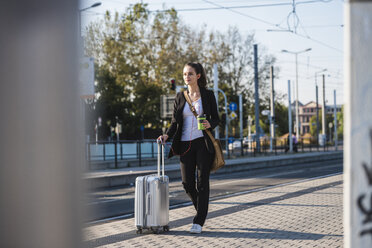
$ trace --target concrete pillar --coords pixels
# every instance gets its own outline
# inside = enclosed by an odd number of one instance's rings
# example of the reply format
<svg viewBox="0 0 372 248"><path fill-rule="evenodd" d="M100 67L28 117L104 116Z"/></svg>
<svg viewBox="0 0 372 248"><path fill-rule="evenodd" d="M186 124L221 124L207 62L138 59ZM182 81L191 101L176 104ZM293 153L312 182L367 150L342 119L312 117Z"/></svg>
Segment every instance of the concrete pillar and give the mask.
<svg viewBox="0 0 372 248"><path fill-rule="evenodd" d="M372 0L350 0L346 3L345 12L345 54L344 58L345 66L345 73L344 144L344 244L346 248L358 247L359 248L368 248L372 247L372 113L372 74L371 65L372 51L371 47L372 41Z"/></svg>
<svg viewBox="0 0 372 248"><path fill-rule="evenodd" d="M80 192L81 172L84 160L84 151L82 125L80 115L78 79L77 74L78 65L77 54L78 17L77 1L71 0L14 0L2 2L0 10L0 45L0 114L1 118L0 129L0 247L56 248L81 247L81 196Z"/></svg>

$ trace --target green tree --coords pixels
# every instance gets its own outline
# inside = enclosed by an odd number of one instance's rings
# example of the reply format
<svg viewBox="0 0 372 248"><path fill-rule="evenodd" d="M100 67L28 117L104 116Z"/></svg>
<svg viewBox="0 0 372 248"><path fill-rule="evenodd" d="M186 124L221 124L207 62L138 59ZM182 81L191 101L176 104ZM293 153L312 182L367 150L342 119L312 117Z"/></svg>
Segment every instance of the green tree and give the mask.
<svg viewBox="0 0 372 248"><path fill-rule="evenodd" d="M316 137L317 128L316 121L316 115L315 115L311 117L310 122L310 134L314 137ZM329 136L329 129L328 125L330 122L333 123L333 115L330 114L326 114L325 129L326 129L325 131L328 138ZM320 110L319 113L319 124L318 122L319 128L319 134L323 133L322 132L322 110Z"/></svg>
<svg viewBox="0 0 372 248"><path fill-rule="evenodd" d="M101 111L100 115L105 116L111 126L115 125L115 118L118 116L123 125L123 129L128 134L136 132L141 125L146 125L159 124L159 97L163 91L163 87L155 78L152 59L153 49L148 42L152 38L149 36L151 32L147 30L149 25L149 17L146 5L140 4L136 4L125 13L119 22L118 13L112 21L109 13L106 14L104 23L108 31L105 33L98 29L99 25L93 25L88 29L89 33L87 45L88 50L87 53L92 56L100 56L97 65L97 70L98 74L104 71L104 76L96 76L97 86L96 90L101 98L95 103L97 111L101 110L106 113L104 115ZM96 47L95 43L101 46L102 54L98 53L99 49L88 49ZM96 32L101 39L90 39Z"/></svg>
<svg viewBox="0 0 372 248"><path fill-rule="evenodd" d="M337 113L337 127L338 139L343 139L343 133L344 125L343 127L344 122L343 117L344 110L344 106L341 107L341 112Z"/></svg>
<svg viewBox="0 0 372 248"><path fill-rule="evenodd" d="M277 125L276 130L276 136L278 137L288 133L288 107L286 107L283 103L279 102L278 101L275 105L275 124Z"/></svg>
<svg viewBox="0 0 372 248"><path fill-rule="evenodd" d="M122 122L123 127L121 128L124 130L130 130L131 127L129 125L133 118L130 114L128 110L133 108L133 104L129 101L122 100L129 97L130 92L125 90L123 86L116 83L116 79L108 69L104 67L100 67L96 66L95 75L97 81L99 82L96 87L97 95L95 101L92 105L93 112L91 114L93 117L94 123L98 123L98 118L101 117L102 119L102 127L99 128L100 139L104 139L110 135L110 127L116 126L116 116L120 120L127 120L126 122ZM126 132L122 135L125 136Z"/></svg>
<svg viewBox="0 0 372 248"><path fill-rule="evenodd" d="M218 63L219 79L219 88L226 93L228 102L238 102L238 94L243 94L244 116L254 113L254 83L252 54L255 41L253 33L243 37L236 27L230 27L226 33L215 31L207 32L205 25L198 31L182 23L174 9L169 9L155 13L150 13L146 4L139 3L132 6L121 15L117 13L106 13L104 20L90 25L86 31L85 43L86 47L86 55L96 57L97 76L96 78L98 99L92 103L92 112L96 111L95 115L104 116L111 127L118 116L126 133L134 133L142 125L157 129L161 128L160 111L160 94L175 94L170 91L169 82L172 77L179 84L183 84L182 72L184 64L191 61L202 63L206 70L209 84L213 82L212 70L213 64ZM260 111L267 108L269 92L268 88L270 66L275 63L275 58L267 53L263 48L259 46L259 67ZM219 93L220 114L225 115L224 100ZM239 124L238 119L230 122L231 127L237 129ZM224 133L224 117L220 129ZM279 101L283 96L277 94L275 98ZM263 129L268 129L263 122Z"/></svg>

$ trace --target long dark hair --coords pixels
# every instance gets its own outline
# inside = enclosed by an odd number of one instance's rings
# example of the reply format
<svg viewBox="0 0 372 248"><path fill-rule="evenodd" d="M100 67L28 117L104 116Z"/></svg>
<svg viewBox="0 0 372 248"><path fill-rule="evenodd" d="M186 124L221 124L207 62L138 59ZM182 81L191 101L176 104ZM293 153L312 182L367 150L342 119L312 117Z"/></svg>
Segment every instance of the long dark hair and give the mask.
<svg viewBox="0 0 372 248"><path fill-rule="evenodd" d="M185 67L188 66L192 67L195 70L196 74L200 74L201 75L199 79L197 80L199 88L200 87L201 87L205 88L207 84L206 74L204 69L202 65L200 63L196 63L190 62L185 65Z"/></svg>

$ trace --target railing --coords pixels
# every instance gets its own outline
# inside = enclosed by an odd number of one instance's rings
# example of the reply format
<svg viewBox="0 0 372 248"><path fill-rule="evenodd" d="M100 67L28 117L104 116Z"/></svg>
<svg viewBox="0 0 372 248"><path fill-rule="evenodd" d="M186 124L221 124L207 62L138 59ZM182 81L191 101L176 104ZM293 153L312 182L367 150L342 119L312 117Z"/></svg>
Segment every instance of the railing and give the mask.
<svg viewBox="0 0 372 248"><path fill-rule="evenodd" d="M283 154L289 152L289 146L287 138L277 138L273 139L272 151L270 148L270 139L268 138L260 139L260 150L259 152L256 146L256 140L247 142L243 139L236 138L234 142L229 144L229 152L226 152L227 158L234 157L245 156L249 156L268 155L266 154L274 155ZM333 142L326 142L324 146L319 145L317 139L313 138L300 138L297 143L298 144L293 143L293 152L309 152L320 151L343 150L343 140L337 142L337 148Z"/></svg>
<svg viewBox="0 0 372 248"><path fill-rule="evenodd" d="M155 141L150 140L145 140L141 141L130 141L108 142L97 142L87 144L87 152L89 161L106 160L110 160L115 159L115 155L119 160L128 159L137 159L141 158L150 157L154 158L156 153Z"/></svg>
<svg viewBox="0 0 372 248"><path fill-rule="evenodd" d="M121 140L117 142L108 142L104 141L96 142L91 142L86 144L86 153L88 162L99 161L115 161L115 168L117 168L118 161L131 160L137 160L140 167L141 166L143 159L155 159L157 155L157 145L155 140L151 139L152 140L139 140L135 141L131 140ZM266 138L260 140L260 151L257 150L255 141L247 142L243 139L236 138L234 142L228 145L229 149L225 149L226 139L220 139L223 150L224 149L225 157L226 159L245 156L256 156L285 154L289 149L287 139L279 138L273 139L272 151L270 151L270 140ZM317 139L312 138L300 138L297 144L293 144L294 152L312 152L316 151L343 150L343 141L338 141L337 149L332 142L328 142L323 146L318 145ZM170 145L169 141L165 147L165 154L169 153Z"/></svg>

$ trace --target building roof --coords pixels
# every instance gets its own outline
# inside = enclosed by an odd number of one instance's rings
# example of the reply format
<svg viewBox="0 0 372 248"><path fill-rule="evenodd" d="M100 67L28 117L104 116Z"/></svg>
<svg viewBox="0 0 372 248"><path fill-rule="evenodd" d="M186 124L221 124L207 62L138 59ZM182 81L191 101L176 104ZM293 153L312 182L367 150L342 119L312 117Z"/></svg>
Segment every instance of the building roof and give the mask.
<svg viewBox="0 0 372 248"><path fill-rule="evenodd" d="M291 106L295 106L296 104L296 100L292 102L294 103L291 104ZM303 106L303 105L299 100L298 103L299 107Z"/></svg>
<svg viewBox="0 0 372 248"><path fill-rule="evenodd" d="M300 106L303 108L316 108L316 102L312 101L308 102L307 104ZM328 108L332 108L335 106L333 105L326 105L327 110ZM344 105L336 105L337 108L340 108ZM322 105L318 103L318 108L321 108L322 106Z"/></svg>
<svg viewBox="0 0 372 248"><path fill-rule="evenodd" d="M312 101L309 102L301 107L305 108L316 108L316 102ZM318 108L321 108L322 106L322 105L318 103Z"/></svg>

